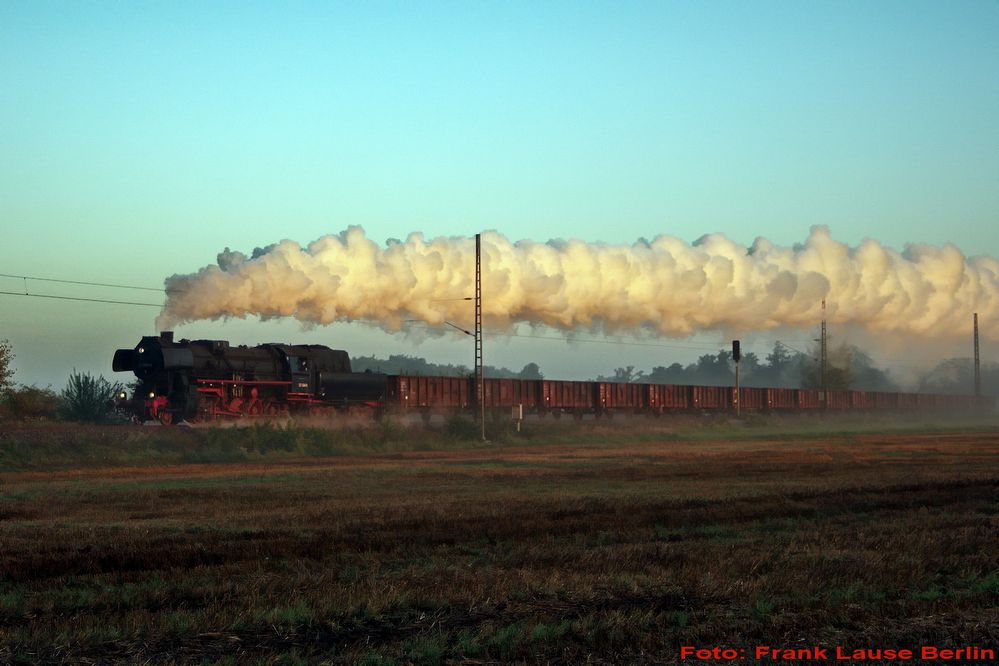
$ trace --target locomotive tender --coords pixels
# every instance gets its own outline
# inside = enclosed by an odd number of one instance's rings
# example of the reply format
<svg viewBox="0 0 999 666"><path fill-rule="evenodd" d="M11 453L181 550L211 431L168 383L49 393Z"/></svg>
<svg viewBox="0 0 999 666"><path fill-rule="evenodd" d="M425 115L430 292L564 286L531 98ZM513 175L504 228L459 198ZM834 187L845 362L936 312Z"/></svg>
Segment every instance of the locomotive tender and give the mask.
<svg viewBox="0 0 999 666"><path fill-rule="evenodd" d="M114 354L113 370L134 372L139 381L132 400L123 395L119 406L132 412L137 421L158 420L165 424L185 421L306 414L332 414L346 411L419 413L426 419L433 413L472 412L477 405L475 380L469 377L418 376L352 372L347 352L318 345L263 344L255 347L235 346L220 340L174 341L171 331L142 338L135 349L121 349ZM501 413L515 408L541 416L569 414L578 419L587 413L611 418L615 413L662 414L699 412L720 413L736 410L782 412L864 412L995 409L995 397L842 390L820 391L816 389L733 387L578 381L484 378L483 383L484 408Z"/></svg>

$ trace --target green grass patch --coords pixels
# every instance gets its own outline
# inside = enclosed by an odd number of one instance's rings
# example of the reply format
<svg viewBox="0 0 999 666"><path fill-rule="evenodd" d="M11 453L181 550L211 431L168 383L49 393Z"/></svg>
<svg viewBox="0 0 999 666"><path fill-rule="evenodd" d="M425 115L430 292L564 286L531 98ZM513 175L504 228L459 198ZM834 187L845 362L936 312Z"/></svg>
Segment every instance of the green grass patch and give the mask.
<svg viewBox="0 0 999 666"><path fill-rule="evenodd" d="M403 648L403 655L408 662L422 666L440 666L443 662L445 654L444 640L442 636L425 635L417 637L407 642Z"/></svg>
<svg viewBox="0 0 999 666"><path fill-rule="evenodd" d="M672 542L695 540L725 541L740 538L741 534L731 527L717 524L686 526L676 528L672 527L656 526L654 530L654 536L657 541Z"/></svg>
<svg viewBox="0 0 999 666"><path fill-rule="evenodd" d="M994 571L984 576L978 577L971 577L962 581L964 587L974 594L984 594L999 595L999 571Z"/></svg>
<svg viewBox="0 0 999 666"><path fill-rule="evenodd" d="M951 593L946 587L935 585L928 588L920 590L915 590L910 593L911 598L918 601L937 601L945 598L951 594Z"/></svg>
<svg viewBox="0 0 999 666"><path fill-rule="evenodd" d="M948 420L944 416L931 423L888 418L864 419L852 415L784 417L766 416L736 423L721 415L703 419L692 416L662 419L625 419L611 421L527 420L522 433L514 431L512 419L491 416L487 423L488 444L480 442L480 427L464 415L456 415L437 427L405 426L391 418L351 426L315 427L290 422L188 427L147 427L130 425L88 426L54 423L11 427L0 442L0 471L36 470L108 466L269 461L298 457L389 454L413 451L444 451L502 445L563 445L605 447L620 443L749 440L793 441L877 433L998 432L999 425L994 418ZM484 461L464 464L509 467L528 466L558 468L563 465L591 466L591 461L497 462ZM932 451L883 451L875 447L873 451L882 457L920 459L939 455Z"/></svg>
<svg viewBox="0 0 999 666"><path fill-rule="evenodd" d="M277 606L266 609L258 613L257 620L269 625L277 625L289 627L297 627L311 625L316 618L312 608L304 602L299 602L294 604Z"/></svg>
<svg viewBox="0 0 999 666"><path fill-rule="evenodd" d="M455 642L455 650L457 658L462 659L478 658L485 653L485 648L477 632L465 630L459 633Z"/></svg>

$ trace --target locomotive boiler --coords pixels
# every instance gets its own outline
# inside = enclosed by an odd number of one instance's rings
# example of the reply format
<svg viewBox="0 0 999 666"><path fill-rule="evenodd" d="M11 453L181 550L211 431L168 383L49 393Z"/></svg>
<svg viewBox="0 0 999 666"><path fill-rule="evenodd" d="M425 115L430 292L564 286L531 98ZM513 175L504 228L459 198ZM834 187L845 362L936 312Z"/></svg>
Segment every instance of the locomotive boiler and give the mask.
<svg viewBox="0 0 999 666"><path fill-rule="evenodd" d="M144 336L134 349L119 349L114 353L113 370L117 372L132 371L138 380L132 397L121 396L120 406L131 411L138 420L158 420L165 424L188 421L297 413L326 414L347 410L376 410L380 405L386 390L386 376L380 373L352 373L348 353L321 345L289 345L273 343L254 346L232 346L224 340L174 340L172 332L163 332L158 336Z"/></svg>

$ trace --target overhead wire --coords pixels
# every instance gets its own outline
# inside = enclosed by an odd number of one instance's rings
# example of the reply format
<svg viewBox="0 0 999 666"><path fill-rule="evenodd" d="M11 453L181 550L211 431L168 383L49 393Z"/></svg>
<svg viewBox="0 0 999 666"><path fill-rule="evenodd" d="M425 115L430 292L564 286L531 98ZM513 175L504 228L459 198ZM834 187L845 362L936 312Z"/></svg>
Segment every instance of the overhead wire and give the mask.
<svg viewBox="0 0 999 666"><path fill-rule="evenodd" d="M651 347L696 350L716 350L716 346L696 344L688 345L672 344L617 340L600 340L589 338L584 338L538 335L519 333L500 333L495 337L509 337L547 340L556 342L573 343L615 344L617 345ZM430 329L441 327L416 320L407 320L407 322ZM444 325L452 327L468 335L472 333L457 325L445 320Z"/></svg>
<svg viewBox="0 0 999 666"><path fill-rule="evenodd" d="M124 301L109 299L104 299L64 296L47 294L36 294L5 291L0 291L0 294L36 298L43 298L61 300L124 305L139 306L144 306L162 308L163 304L158 304L138 302Z"/></svg>
<svg viewBox="0 0 999 666"><path fill-rule="evenodd" d="M690 344L692 345L669 344L618 340L603 340L588 338L546 336L527 334L511 333L513 334L501 334L501 337L514 337L545 340L560 341L568 344L577 343L611 344L615 345L664 348L675 349L698 350L716 350L716 346Z"/></svg>
<svg viewBox="0 0 999 666"><path fill-rule="evenodd" d="M82 286L149 291L168 293L173 290L134 285L78 280L0 273L0 278L23 280L25 285L23 292L0 290L0 294L34 298L43 298L56 300L138 306L162 308L162 304L150 303L115 299L49 294L31 293L28 287L28 281L34 281Z"/></svg>
<svg viewBox="0 0 999 666"><path fill-rule="evenodd" d="M673 349L687 351L699 351L714 352L725 351L724 346L697 343L685 344L676 343L672 344L617 340L600 340L589 338L583 338L535 335L520 333L499 333L494 337L525 338L567 343L586 343ZM902 361L916 361L916 359L904 359L890 360L868 355L874 361L886 366L913 368L922 368L926 365L908 364ZM761 342L742 346L744 349L769 351L773 348L771 344ZM781 340L775 340L773 344L786 348L802 356L812 356L794 347ZM415 320L407 320L407 322L431 329L440 327ZM472 335L460 327L449 322L444 323L467 334Z"/></svg>
<svg viewBox="0 0 999 666"><path fill-rule="evenodd" d="M178 293L185 290L169 289L163 287L157 288L143 286L75 280L11 274L0 273L0 278L6 278L47 282L88 286L151 291L165 293Z"/></svg>
<svg viewBox="0 0 999 666"><path fill-rule="evenodd" d="M2 290L0 295L6 295L57 300L162 308L162 304L99 298L30 293L27 287L27 280L74 285L171 293L182 292L182 290L89 281L0 273L0 278L25 280L25 292L18 292ZM520 333L503 333L499 337L525 338L567 343L602 344L696 351L719 351L719 345L697 344L668 344L651 342L554 336L549 336ZM871 356L872 360L888 365L903 367L924 367L920 365L908 365L900 361L915 361L915 359L904 359L888 360ZM780 340L774 343L804 356L808 354ZM457 297L459 298L432 299L432 302L463 301L471 301L473 297ZM469 331L447 320L444 324L470 336ZM768 345L761 342L744 346L753 349L771 349ZM436 328L430 324L410 320L406 323L415 323L428 328Z"/></svg>

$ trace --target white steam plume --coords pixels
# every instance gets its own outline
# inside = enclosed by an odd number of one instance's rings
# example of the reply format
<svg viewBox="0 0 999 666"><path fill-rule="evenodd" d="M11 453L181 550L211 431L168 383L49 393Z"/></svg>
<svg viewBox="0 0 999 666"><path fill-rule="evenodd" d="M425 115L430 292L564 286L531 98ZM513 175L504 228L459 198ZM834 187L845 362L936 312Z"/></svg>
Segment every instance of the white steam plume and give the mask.
<svg viewBox="0 0 999 666"><path fill-rule="evenodd" d="M653 330L667 336L686 336L701 330L758 331L784 326L811 327L820 319L821 300L828 299L827 317L832 323L857 324L869 330L932 337L969 334L972 312L978 311L984 333L999 334L999 262L989 256L967 258L954 246L909 245L901 254L870 239L853 248L832 239L826 227L813 227L804 245L781 248L760 237L748 249L718 234L708 235L691 244L666 235L628 245L593 244L580 241L512 242L496 232L482 234L483 315L490 330L504 330L521 321L564 329L595 328L617 333ZM188 321L257 315L264 317L294 317L309 324L361 319L397 331L408 319L436 326L452 321L467 325L471 318L472 304L458 299L474 295L474 238L460 237L426 239L413 232L404 242L391 240L383 247L368 239L363 229L354 225L340 234L321 237L304 248L289 239L247 255L226 249L215 264L188 275L174 275L166 280L169 297L156 324L162 329Z"/></svg>

